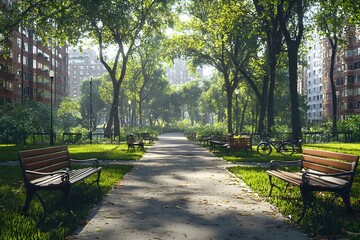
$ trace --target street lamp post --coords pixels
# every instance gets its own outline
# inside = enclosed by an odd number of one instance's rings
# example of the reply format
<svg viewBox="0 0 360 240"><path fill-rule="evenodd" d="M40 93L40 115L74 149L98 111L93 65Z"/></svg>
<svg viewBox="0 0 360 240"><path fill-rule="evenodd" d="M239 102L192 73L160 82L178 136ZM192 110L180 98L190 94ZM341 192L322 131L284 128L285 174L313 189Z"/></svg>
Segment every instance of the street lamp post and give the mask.
<svg viewBox="0 0 360 240"><path fill-rule="evenodd" d="M131 100L128 100L129 110L129 114L128 118L129 122L129 126L130 128L131 116Z"/></svg>
<svg viewBox="0 0 360 240"><path fill-rule="evenodd" d="M90 98L89 102L90 100L89 113L89 134L90 144L92 144L93 137L92 130L92 121L93 115L92 98L92 89L93 85L92 78L90 80L90 93L89 98Z"/></svg>
<svg viewBox="0 0 360 240"><path fill-rule="evenodd" d="M50 145L54 145L54 140L53 123L53 87L54 71L52 70L49 71L49 76L51 81L50 98L50 106L51 110L50 117Z"/></svg>
<svg viewBox="0 0 360 240"><path fill-rule="evenodd" d="M236 130L235 134L238 135L239 133L239 113L238 104L238 100L239 90L236 88L234 92L235 92L236 96L236 105L235 112L236 126Z"/></svg>

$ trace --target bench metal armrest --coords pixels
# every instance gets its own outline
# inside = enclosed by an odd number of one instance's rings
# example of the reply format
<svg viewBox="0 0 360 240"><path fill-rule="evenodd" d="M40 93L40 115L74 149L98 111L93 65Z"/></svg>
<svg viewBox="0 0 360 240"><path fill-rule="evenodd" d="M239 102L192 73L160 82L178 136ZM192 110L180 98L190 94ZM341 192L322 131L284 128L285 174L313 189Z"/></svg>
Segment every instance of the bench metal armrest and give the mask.
<svg viewBox="0 0 360 240"><path fill-rule="evenodd" d="M334 174L330 174L320 173L314 172L304 171L302 175L302 181L304 182L308 182L309 180L308 176L323 177L342 177L352 175L353 173L352 171L348 171L340 173Z"/></svg>
<svg viewBox="0 0 360 240"><path fill-rule="evenodd" d="M281 165L299 165L301 164L301 160L286 161L282 160L271 160L270 163L270 169L272 170L276 169L276 166Z"/></svg>
<svg viewBox="0 0 360 240"><path fill-rule="evenodd" d="M87 163L92 162L96 163L96 167L100 166L99 165L99 160L96 158L93 158L89 159L80 160L76 159L70 159L70 162L73 163Z"/></svg>
<svg viewBox="0 0 360 240"><path fill-rule="evenodd" d="M28 170L25 170L25 173L31 175L49 176L51 176L57 174L61 174L61 178L62 182L68 182L70 178L70 176L68 172L68 169L64 170L60 170L52 172L40 172Z"/></svg>

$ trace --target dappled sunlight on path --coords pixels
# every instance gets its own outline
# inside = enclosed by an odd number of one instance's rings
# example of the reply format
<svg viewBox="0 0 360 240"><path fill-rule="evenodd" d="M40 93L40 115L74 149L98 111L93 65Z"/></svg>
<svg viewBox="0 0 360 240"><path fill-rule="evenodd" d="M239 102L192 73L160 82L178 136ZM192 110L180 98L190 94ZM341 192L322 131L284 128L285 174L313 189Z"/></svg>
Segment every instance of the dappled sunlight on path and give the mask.
<svg viewBox="0 0 360 240"><path fill-rule="evenodd" d="M203 148L186 140L182 134L165 134L150 148L141 160L134 165L134 169L124 177L120 185L109 194L98 209L94 209L94 214L87 224L74 238L79 239L287 239L308 239L301 232L284 222L284 219L273 211L270 205L255 195L244 183L230 175L224 168L226 164Z"/></svg>

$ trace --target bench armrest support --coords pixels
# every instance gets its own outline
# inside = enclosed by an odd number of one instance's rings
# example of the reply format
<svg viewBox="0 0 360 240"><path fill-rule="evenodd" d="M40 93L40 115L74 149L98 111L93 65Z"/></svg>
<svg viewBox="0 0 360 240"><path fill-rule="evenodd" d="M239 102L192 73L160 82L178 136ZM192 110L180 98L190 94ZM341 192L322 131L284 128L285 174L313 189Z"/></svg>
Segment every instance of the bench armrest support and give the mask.
<svg viewBox="0 0 360 240"><path fill-rule="evenodd" d="M40 172L28 170L25 170L25 173L31 175L49 176L51 176L57 174L61 174L61 178L62 182L68 182L70 178L68 171L69 170L62 170L51 172Z"/></svg>
<svg viewBox="0 0 360 240"><path fill-rule="evenodd" d="M328 174L320 173L305 171L302 175L302 181L304 182L308 182L309 180L308 176L323 177L341 177L350 176L354 173L352 171L348 171L340 173L334 174Z"/></svg>
<svg viewBox="0 0 360 240"><path fill-rule="evenodd" d="M276 169L276 166L281 165L296 165L300 166L301 164L301 160L286 161L280 160L271 160L270 163L270 169L272 170Z"/></svg>

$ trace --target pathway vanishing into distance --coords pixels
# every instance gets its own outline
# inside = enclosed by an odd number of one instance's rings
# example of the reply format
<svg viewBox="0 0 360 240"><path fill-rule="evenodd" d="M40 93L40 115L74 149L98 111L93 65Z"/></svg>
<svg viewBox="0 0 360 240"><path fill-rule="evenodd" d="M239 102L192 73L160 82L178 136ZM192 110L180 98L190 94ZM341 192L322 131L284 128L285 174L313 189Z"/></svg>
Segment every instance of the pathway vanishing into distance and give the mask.
<svg viewBox="0 0 360 240"><path fill-rule="evenodd" d="M69 239L127 239L131 240L142 239L200 239L225 239L294 239L298 240L309 239L299 230L295 229L267 203L255 194L240 180L232 176L226 169L230 164L216 157L206 149L189 141L181 134L162 134L155 145L149 148L142 159L135 162L133 170L126 175L118 186L110 192L99 207L94 210L87 224Z"/></svg>

